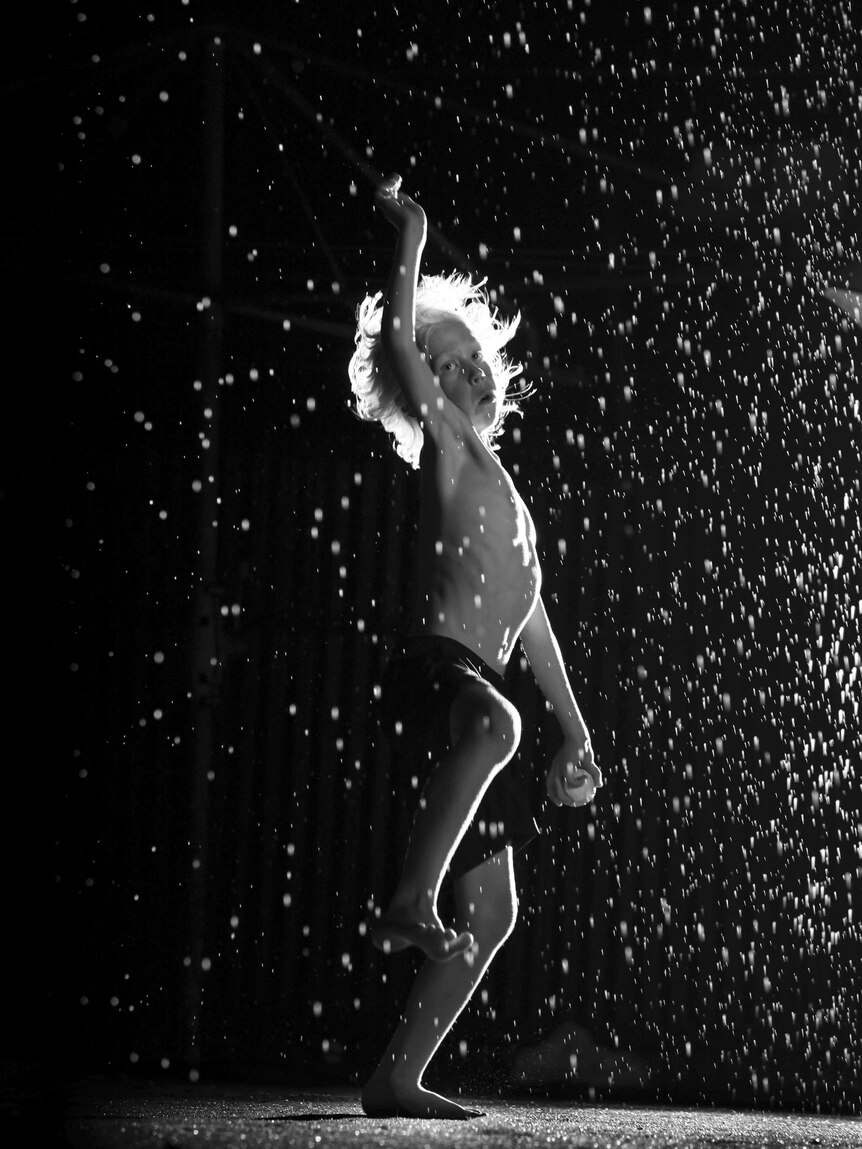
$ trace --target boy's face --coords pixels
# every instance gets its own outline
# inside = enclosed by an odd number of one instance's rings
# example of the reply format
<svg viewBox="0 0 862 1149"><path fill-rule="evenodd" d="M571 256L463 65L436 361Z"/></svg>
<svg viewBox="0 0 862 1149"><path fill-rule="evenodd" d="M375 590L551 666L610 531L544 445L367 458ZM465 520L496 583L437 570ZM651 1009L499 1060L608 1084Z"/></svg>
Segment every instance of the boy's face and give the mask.
<svg viewBox="0 0 862 1149"><path fill-rule="evenodd" d="M429 333L426 344L427 362L439 380L444 393L469 419L479 434L492 426L498 414L500 398L490 368L485 361L481 346L464 323L455 318L438 324Z"/></svg>

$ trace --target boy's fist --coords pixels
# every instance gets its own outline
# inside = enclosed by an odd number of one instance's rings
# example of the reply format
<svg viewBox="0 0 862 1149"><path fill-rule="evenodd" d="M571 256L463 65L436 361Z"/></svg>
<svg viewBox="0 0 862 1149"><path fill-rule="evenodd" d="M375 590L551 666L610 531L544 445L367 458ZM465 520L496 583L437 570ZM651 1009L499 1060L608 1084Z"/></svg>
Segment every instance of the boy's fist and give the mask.
<svg viewBox="0 0 862 1149"><path fill-rule="evenodd" d="M585 743L565 742L553 759L547 777L547 792L552 802L556 805L580 806L589 804L594 798L596 789L602 786L603 782L601 771L595 762L591 744L588 738Z"/></svg>
<svg viewBox="0 0 862 1149"><path fill-rule="evenodd" d="M401 191L402 180L400 175L394 174L380 185L375 194L375 203L388 221L401 231L411 228L418 230L424 235L427 224L424 210L412 198Z"/></svg>

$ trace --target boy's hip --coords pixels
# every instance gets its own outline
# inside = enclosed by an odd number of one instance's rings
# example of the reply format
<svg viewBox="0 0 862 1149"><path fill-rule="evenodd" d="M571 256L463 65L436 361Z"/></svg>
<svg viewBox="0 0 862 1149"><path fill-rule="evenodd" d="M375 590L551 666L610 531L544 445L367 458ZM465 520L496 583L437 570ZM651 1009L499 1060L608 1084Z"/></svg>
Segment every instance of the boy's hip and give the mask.
<svg viewBox="0 0 862 1149"><path fill-rule="evenodd" d="M402 638L390 657L389 666L407 663L419 662L431 672L445 674L451 671L454 677L479 677L501 692L505 692L505 678L474 651L462 643L448 636L432 634L413 634Z"/></svg>
<svg viewBox="0 0 862 1149"><path fill-rule="evenodd" d="M446 636L430 635L410 635L400 641L392 653L383 676L382 691L382 713L384 730L401 741L424 738L433 733L434 740L443 743L448 742L450 709L459 692L466 684L479 681L490 685L502 693L506 694L506 682L500 674L466 646Z"/></svg>

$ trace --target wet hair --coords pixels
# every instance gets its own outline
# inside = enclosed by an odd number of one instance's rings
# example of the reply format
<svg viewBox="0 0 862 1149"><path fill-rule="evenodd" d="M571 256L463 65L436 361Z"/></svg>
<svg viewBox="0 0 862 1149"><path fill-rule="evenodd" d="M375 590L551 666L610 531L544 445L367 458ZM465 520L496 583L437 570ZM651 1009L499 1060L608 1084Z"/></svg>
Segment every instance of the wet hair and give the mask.
<svg viewBox="0 0 862 1149"><path fill-rule="evenodd" d="M424 352L430 332L440 324L454 319L463 323L480 346L501 399L494 423L482 433L482 437L493 450L507 415L518 409L523 392L514 393L508 384L522 371L521 365L509 361L503 349L520 324L520 314L509 320L502 318L484 290L485 279L475 284L468 275L453 273L447 275L423 275L418 284L415 301L415 336L419 349ZM424 438L420 424L386 361L381 338L383 294L366 297L357 310L356 348L349 365L349 375L355 402L354 412L360 419L379 422L393 437L396 453L417 469Z"/></svg>

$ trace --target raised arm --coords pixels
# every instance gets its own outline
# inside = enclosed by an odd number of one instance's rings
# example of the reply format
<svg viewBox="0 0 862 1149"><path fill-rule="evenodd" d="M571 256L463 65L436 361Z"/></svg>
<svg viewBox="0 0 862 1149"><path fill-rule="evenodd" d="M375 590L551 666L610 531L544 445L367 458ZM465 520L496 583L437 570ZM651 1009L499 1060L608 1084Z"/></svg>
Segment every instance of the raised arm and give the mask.
<svg viewBox="0 0 862 1149"><path fill-rule="evenodd" d="M398 231L391 272L384 299L381 333L382 344L387 361L416 417L433 438L442 422L461 423L462 417L457 408L447 399L417 345L415 330L415 302L421 258L427 235L427 223L424 211L413 199L401 191L401 177L394 176L380 187L375 196L375 202L382 214Z"/></svg>

